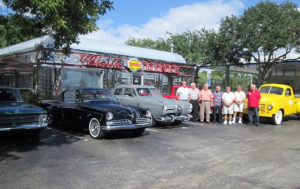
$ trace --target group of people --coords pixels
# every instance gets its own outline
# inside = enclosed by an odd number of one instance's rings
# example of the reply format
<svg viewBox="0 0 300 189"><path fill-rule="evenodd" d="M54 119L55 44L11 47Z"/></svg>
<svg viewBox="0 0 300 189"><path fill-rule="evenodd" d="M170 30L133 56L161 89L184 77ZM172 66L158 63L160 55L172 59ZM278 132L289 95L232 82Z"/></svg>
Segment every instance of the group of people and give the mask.
<svg viewBox="0 0 300 189"><path fill-rule="evenodd" d="M177 89L176 96L178 100L189 101L193 106L191 114L193 115L191 121L197 122L200 114L200 122L206 121L208 124L210 121L210 116L211 110L213 115L212 121L230 125L236 123L243 124L243 115L245 104L245 100L248 99L248 110L249 124L253 125L253 115L255 115L255 124L257 127L260 123L259 118L259 101L261 97L260 92L256 88L256 84L251 84L250 89L247 94L243 91L243 87L239 84L234 94L231 90L231 87L227 86L225 92L222 92L220 86L216 86L214 93L210 90L208 84L206 83L201 90L198 89L195 83L191 83L191 88L187 88L187 82L183 80L182 86Z"/></svg>

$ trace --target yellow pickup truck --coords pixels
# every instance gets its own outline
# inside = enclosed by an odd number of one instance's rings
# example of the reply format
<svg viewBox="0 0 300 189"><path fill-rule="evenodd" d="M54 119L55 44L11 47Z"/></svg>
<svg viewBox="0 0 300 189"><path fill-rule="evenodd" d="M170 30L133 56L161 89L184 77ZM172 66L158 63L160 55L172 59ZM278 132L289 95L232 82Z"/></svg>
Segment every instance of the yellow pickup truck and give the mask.
<svg viewBox="0 0 300 189"><path fill-rule="evenodd" d="M280 84L265 84L261 86L260 86L259 90L261 94L261 96L259 112L260 117L264 117L271 118L273 123L273 124L277 125L281 124L282 121L285 116L294 114L298 116L299 119L300 117L300 96L295 98L294 91L291 86Z"/></svg>

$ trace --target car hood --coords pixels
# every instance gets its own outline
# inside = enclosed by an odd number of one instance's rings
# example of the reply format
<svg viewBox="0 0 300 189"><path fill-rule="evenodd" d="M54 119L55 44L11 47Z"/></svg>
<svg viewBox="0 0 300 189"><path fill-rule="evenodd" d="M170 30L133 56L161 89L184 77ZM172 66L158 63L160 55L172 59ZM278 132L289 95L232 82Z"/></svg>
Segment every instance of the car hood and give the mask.
<svg viewBox="0 0 300 189"><path fill-rule="evenodd" d="M138 112L134 109L130 107L123 105L120 104L116 102L110 102L93 101L85 103L81 106L88 108L92 108L99 111L104 112L109 112L113 113L114 117L114 119L132 119L137 113Z"/></svg>
<svg viewBox="0 0 300 189"><path fill-rule="evenodd" d="M281 95L271 94L267 94L263 93L262 92L261 97L260 103L263 104L269 103L271 104L275 102L280 102L282 101L282 97Z"/></svg>
<svg viewBox="0 0 300 189"><path fill-rule="evenodd" d="M188 106L189 104L189 102L185 101L180 101L175 99L171 99L165 98L162 96L146 96L142 98L146 98L152 102L158 102L164 104L166 104L168 106L177 105L184 106Z"/></svg>
<svg viewBox="0 0 300 189"><path fill-rule="evenodd" d="M26 104L22 102L9 102L5 103L0 103L0 115L16 115L33 114L45 114L46 112L45 110L37 106L29 104Z"/></svg>

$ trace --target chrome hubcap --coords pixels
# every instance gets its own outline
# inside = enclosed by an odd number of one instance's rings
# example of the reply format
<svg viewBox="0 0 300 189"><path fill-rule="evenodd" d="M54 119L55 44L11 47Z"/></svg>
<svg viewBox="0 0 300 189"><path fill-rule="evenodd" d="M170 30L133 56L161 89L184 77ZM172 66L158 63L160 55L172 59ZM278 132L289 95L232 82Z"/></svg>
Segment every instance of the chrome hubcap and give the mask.
<svg viewBox="0 0 300 189"><path fill-rule="evenodd" d="M280 125L282 118L282 112L280 111L278 111L275 118L278 125L279 123Z"/></svg>
<svg viewBox="0 0 300 189"><path fill-rule="evenodd" d="M97 120L96 121L95 119L91 121L90 124L90 132L92 135L93 136L97 137L99 134L100 130L100 126Z"/></svg>

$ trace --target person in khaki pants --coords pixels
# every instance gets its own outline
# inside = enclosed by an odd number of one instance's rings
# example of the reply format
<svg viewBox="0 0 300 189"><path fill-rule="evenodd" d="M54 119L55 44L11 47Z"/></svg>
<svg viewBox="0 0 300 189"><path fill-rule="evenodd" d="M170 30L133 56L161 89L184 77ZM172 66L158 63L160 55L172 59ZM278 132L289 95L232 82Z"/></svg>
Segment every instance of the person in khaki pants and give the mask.
<svg viewBox="0 0 300 189"><path fill-rule="evenodd" d="M199 93L200 112L200 121L203 122L206 114L206 122L209 123L210 121L210 108L213 107L213 95L211 90L209 89L208 88L208 83L204 84L203 88Z"/></svg>

